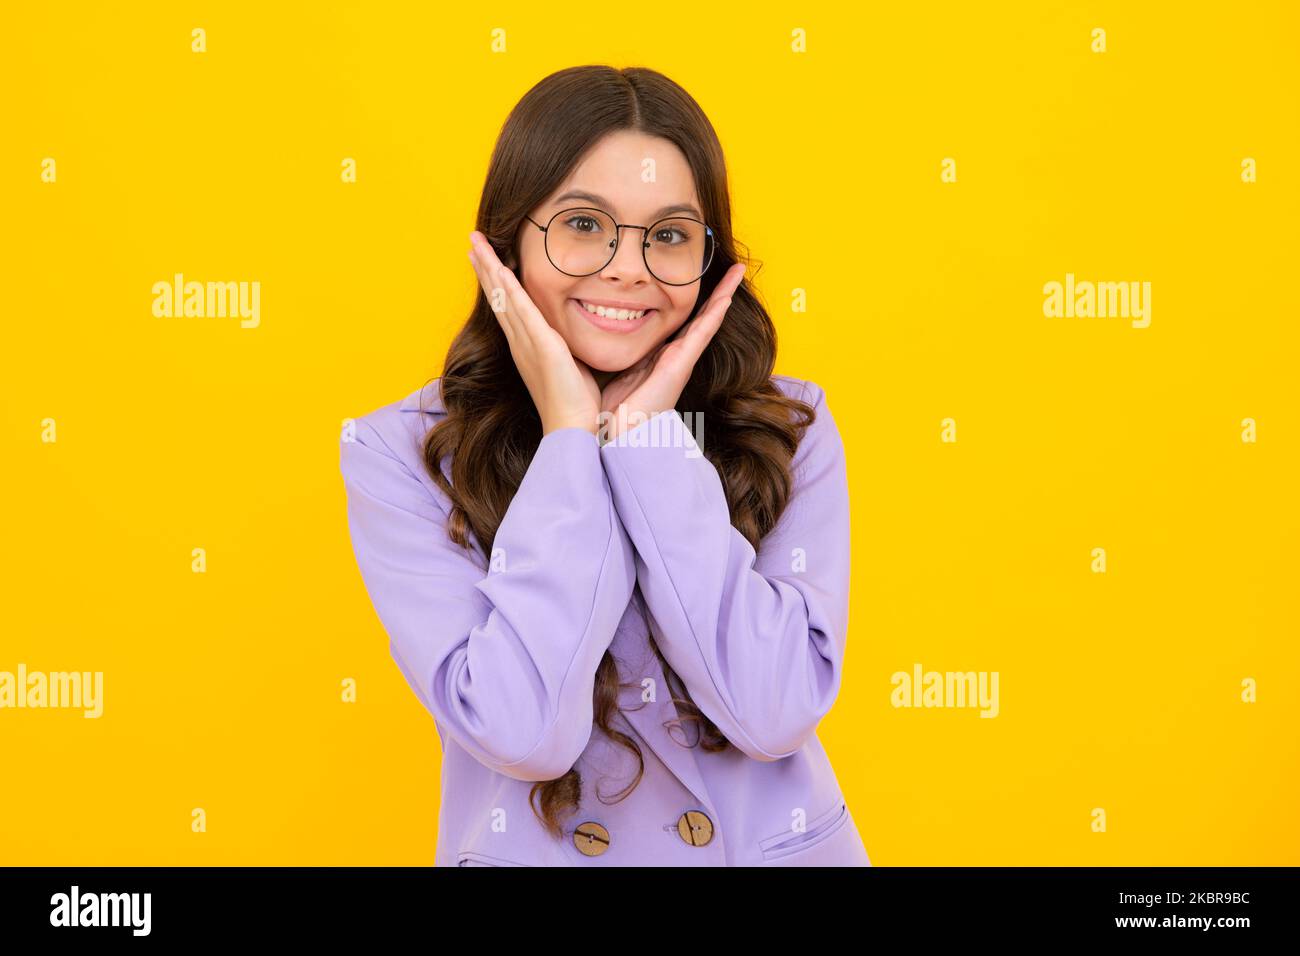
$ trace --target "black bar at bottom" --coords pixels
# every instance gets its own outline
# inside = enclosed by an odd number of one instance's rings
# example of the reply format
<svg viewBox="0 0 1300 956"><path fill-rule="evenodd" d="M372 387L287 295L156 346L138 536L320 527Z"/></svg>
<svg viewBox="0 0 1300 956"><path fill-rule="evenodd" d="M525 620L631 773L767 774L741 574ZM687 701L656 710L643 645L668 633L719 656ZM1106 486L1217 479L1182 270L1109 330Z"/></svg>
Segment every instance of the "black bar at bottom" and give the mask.
<svg viewBox="0 0 1300 956"><path fill-rule="evenodd" d="M845 929L866 945L898 937L918 943L950 938L971 941L1128 936L1145 941L1212 939L1221 945L1276 936L1293 938L1298 868L897 868L879 866L853 869L765 868L554 868L543 879L524 868L476 868L66 867L0 869L0 934L7 943L34 936L49 942L74 934L78 943L159 939L171 942L384 940L399 933L435 950L442 944L498 943L509 934L536 943L579 932L577 939L614 946L628 939L663 940L704 930L736 942L735 933L793 931L828 942L827 931Z"/></svg>

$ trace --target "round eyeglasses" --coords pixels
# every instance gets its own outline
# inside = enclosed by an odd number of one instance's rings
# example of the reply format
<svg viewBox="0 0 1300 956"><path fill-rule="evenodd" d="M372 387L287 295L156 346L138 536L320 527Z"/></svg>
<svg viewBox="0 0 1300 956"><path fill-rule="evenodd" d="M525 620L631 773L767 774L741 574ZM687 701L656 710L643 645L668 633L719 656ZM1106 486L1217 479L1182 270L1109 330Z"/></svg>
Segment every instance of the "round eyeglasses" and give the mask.
<svg viewBox="0 0 1300 956"><path fill-rule="evenodd" d="M708 271L716 246L713 230L701 221L690 217L675 216L662 219L649 226L618 224L610 214L593 207L575 207L557 212L544 227L527 215L528 220L544 233L544 244L548 259L559 272L576 277L589 276L604 269L615 256L623 228L643 229L642 254L648 271L658 280L669 285L688 285L698 280Z"/></svg>

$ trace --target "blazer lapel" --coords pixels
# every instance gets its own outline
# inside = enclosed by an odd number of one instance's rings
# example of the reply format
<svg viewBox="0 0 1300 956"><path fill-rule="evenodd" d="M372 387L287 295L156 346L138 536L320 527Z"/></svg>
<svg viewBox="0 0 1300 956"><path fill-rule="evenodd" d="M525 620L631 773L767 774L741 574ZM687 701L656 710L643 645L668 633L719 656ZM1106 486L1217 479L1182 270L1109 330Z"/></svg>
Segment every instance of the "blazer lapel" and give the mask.
<svg viewBox="0 0 1300 956"><path fill-rule="evenodd" d="M616 659L621 680L632 685L620 690L620 706L623 716L633 727L641 739L694 796L702 808L712 808L704 781L696 761L695 749L686 745L697 739L698 731L694 721L682 721L679 726L664 725L678 717L663 670L644 636L626 622L616 632L610 648ZM656 701L642 701L642 680L652 679Z"/></svg>

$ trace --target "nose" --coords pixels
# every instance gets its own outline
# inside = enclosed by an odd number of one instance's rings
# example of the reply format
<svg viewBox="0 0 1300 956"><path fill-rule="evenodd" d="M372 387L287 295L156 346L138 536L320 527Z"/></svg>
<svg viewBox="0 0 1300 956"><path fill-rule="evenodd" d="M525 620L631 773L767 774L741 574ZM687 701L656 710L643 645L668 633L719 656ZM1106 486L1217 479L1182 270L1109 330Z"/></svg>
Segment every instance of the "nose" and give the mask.
<svg viewBox="0 0 1300 956"><path fill-rule="evenodd" d="M645 234L645 230L639 227L624 226L618 229L619 239L615 255L599 274L606 278L620 278L630 281L648 280L650 276L642 252Z"/></svg>

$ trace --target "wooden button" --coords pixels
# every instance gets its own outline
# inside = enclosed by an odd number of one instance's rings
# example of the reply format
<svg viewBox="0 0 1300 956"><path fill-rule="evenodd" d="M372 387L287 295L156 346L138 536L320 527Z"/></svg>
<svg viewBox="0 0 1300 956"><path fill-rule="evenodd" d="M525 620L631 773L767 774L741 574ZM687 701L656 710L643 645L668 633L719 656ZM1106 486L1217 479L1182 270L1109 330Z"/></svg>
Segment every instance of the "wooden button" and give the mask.
<svg viewBox="0 0 1300 956"><path fill-rule="evenodd" d="M603 826L594 822L585 822L577 827L573 837L575 845L580 852L588 856L598 856L602 854L609 848L610 838L608 830Z"/></svg>
<svg viewBox="0 0 1300 956"><path fill-rule="evenodd" d="M684 842L693 846L704 846L710 842L713 834L713 825L710 819L702 812L693 810L684 813L679 819L677 825L678 832Z"/></svg>

